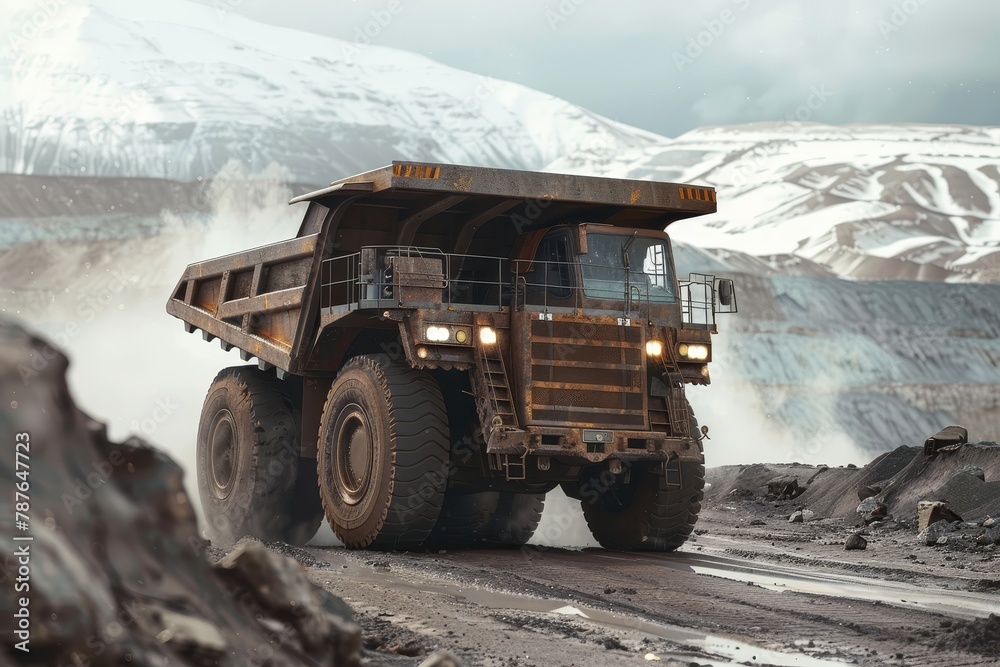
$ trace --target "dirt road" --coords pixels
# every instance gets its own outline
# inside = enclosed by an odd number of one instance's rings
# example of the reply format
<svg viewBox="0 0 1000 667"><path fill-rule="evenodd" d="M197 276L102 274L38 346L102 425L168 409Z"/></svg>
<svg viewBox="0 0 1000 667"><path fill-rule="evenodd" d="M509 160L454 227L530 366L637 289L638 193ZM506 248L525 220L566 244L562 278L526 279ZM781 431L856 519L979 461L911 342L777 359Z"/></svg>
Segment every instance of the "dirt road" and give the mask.
<svg viewBox="0 0 1000 667"><path fill-rule="evenodd" d="M358 612L373 663L416 665L434 648L451 649L466 665L594 665L659 664L813 666L845 663L874 666L924 666L995 665L1000 636L1000 619L982 620L1000 609L997 551L946 550L918 545L911 534L870 535L866 551L844 552L843 538L849 528L832 521L790 525L782 508L749 510L742 506L719 505L704 511L695 538L674 554L636 554L532 548L520 550L382 554L313 547L288 550L305 564L312 580L345 598Z"/></svg>

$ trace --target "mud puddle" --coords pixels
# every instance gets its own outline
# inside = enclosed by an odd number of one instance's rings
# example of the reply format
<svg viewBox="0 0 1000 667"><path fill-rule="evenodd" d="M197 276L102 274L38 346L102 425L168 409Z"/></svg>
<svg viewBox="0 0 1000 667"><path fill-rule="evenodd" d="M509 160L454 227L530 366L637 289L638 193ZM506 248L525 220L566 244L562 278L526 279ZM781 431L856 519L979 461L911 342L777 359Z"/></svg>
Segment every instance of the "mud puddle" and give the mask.
<svg viewBox="0 0 1000 667"><path fill-rule="evenodd" d="M642 555L671 569L752 584L777 592L790 591L807 594L852 599L934 612L967 619L986 617L997 610L997 598L990 595L930 588L899 582L883 581L873 582L869 579L834 573L807 573L800 570L771 564L761 566L725 558L679 552L671 555ZM598 558L614 560L634 560L634 555L627 558L610 554L597 554Z"/></svg>
<svg viewBox="0 0 1000 667"><path fill-rule="evenodd" d="M416 581L396 575L387 569L365 566L334 548L314 548L309 550L319 559L328 562L331 568L322 572L331 578L348 577L353 581L396 590L430 593L447 597L457 602L471 604L485 609L521 612L558 617L576 622L593 624L608 629L648 635L677 646L678 650L660 658L689 659L714 667L727 667L737 665L755 665L779 667L826 667L846 664L840 661L816 658L806 654L787 653L768 649L720 635L710 634L696 630L652 621L635 616L613 613L557 598L544 598L504 592L444 581L439 579Z"/></svg>

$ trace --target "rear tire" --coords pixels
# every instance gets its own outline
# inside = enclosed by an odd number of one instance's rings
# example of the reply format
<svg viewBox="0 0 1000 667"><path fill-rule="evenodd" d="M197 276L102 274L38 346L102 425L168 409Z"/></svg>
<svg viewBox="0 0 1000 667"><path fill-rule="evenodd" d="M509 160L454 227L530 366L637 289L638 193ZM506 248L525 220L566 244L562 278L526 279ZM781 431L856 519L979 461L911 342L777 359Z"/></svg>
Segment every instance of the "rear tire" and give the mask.
<svg viewBox="0 0 1000 667"><path fill-rule="evenodd" d="M449 431L444 405L438 385L428 374L391 361L386 355L361 355L347 362L330 389L320 424L317 459L319 488L327 519L338 538L351 549L413 549L422 547L435 526L443 503L448 471Z"/></svg>
<svg viewBox="0 0 1000 667"><path fill-rule="evenodd" d="M428 542L438 547L455 548L486 547L491 548L521 546L529 540L538 526L544 505L544 494L528 494L508 492L488 491L462 494L448 493L437 524Z"/></svg>
<svg viewBox="0 0 1000 667"><path fill-rule="evenodd" d="M483 539L485 545L496 547L509 546L521 546L527 543L534 533L540 521L544 506L545 494L536 494L500 492L497 509Z"/></svg>
<svg viewBox="0 0 1000 667"><path fill-rule="evenodd" d="M457 493L451 490L446 495L443 507L434 530L427 542L433 547L457 549L474 547L488 528L496 513L499 497L498 492Z"/></svg>
<svg viewBox="0 0 1000 667"><path fill-rule="evenodd" d="M197 474L200 497L207 522L207 533L214 542L232 544L247 535L266 541L281 541L302 545L312 537L319 525L317 519L318 494L312 491L308 472L303 480L302 469L309 464L300 458L300 423L298 402L292 385L252 366L225 368L215 378L206 397L199 426L197 449Z"/></svg>

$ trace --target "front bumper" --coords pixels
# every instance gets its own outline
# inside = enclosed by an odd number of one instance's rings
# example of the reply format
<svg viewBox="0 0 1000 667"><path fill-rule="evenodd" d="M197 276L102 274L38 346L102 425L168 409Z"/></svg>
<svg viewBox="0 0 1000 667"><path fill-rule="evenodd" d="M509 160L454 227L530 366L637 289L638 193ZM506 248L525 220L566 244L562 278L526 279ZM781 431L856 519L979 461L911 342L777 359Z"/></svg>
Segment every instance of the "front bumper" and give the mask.
<svg viewBox="0 0 1000 667"><path fill-rule="evenodd" d="M704 463L703 449L695 438L672 437L660 432L638 431L614 429L599 429L540 427L529 427L523 430L497 429L491 434L487 444L487 453L521 456L530 455L556 457L563 459L577 459L583 462L596 463L611 459L626 460L664 461L675 459Z"/></svg>

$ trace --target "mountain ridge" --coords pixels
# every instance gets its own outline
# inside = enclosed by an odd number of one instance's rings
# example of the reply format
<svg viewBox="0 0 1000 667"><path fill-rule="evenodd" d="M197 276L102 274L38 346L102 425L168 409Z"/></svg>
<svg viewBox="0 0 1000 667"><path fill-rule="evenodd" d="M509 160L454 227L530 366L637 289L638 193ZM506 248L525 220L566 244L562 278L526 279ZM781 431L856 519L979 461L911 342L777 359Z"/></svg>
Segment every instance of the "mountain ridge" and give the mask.
<svg viewBox="0 0 1000 667"><path fill-rule="evenodd" d="M670 227L673 238L716 252L744 253L772 263L811 262L846 278L984 281L1000 281L1000 128L917 124L836 126L788 122L700 128L658 145L618 152L582 150L547 165L549 171L702 183L718 189L719 213L678 223Z"/></svg>
<svg viewBox="0 0 1000 667"><path fill-rule="evenodd" d="M660 136L613 121L528 87L452 69L419 55L374 45L359 49L350 42L258 23L231 12L221 21L212 8L178 0L167 6L136 6L116 0L91 0L63 8L35 39L0 61L0 82L12 92L0 105L0 172L29 174L152 177L186 181L214 177L233 156L257 170L275 163L285 168L291 181L321 183L401 158L536 170L572 150L593 145L622 149L660 142ZM196 58L190 44L199 44Z"/></svg>

